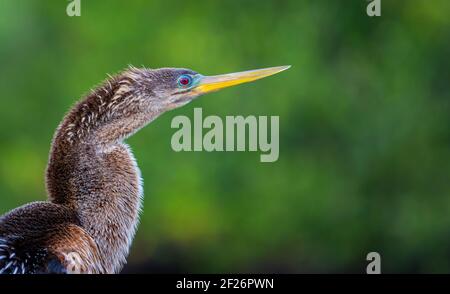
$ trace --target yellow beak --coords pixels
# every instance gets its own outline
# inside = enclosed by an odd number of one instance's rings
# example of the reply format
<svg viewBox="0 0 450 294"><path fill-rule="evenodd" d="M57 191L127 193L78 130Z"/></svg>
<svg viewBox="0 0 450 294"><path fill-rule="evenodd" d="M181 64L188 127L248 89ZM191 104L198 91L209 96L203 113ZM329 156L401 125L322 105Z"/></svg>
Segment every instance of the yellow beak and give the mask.
<svg viewBox="0 0 450 294"><path fill-rule="evenodd" d="M193 91L200 95L220 90L225 88L230 87L241 84L250 82L266 77L270 76L290 68L290 65L286 66L281 66L240 72L220 75L212 76L203 76L196 87L194 87Z"/></svg>

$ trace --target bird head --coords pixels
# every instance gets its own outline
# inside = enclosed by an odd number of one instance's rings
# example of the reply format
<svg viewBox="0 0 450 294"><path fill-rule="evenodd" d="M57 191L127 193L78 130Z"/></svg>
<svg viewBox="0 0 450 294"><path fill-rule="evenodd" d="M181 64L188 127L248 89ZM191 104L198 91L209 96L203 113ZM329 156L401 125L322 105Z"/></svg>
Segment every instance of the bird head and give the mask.
<svg viewBox="0 0 450 294"><path fill-rule="evenodd" d="M171 68L152 69L131 67L119 74L109 79L99 87L94 90L83 100L78 103L71 112L64 125L70 137L84 133L89 137L94 137L101 142L114 142L128 137L160 115L165 112L185 105L199 96L233 86L257 80L280 72L289 68L289 66L274 67L212 76L203 75L189 69ZM79 128L80 131L75 132L74 128ZM98 135L89 136L93 132Z"/></svg>
<svg viewBox="0 0 450 294"><path fill-rule="evenodd" d="M280 66L275 67L211 76L206 76L189 69L172 68L150 69L132 69L128 74L139 85L138 89L143 92L141 96L148 100L149 105L153 108L157 107L161 111L169 110L183 106L199 96L233 86L254 81L284 71L291 66Z"/></svg>

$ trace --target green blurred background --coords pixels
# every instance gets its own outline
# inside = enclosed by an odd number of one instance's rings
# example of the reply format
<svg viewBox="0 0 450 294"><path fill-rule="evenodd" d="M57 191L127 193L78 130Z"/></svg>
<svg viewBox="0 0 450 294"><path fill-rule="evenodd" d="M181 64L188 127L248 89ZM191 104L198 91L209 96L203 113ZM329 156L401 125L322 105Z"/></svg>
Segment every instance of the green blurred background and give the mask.
<svg viewBox="0 0 450 294"><path fill-rule="evenodd" d="M204 74L216 74L292 63L292 69L277 76L203 97L183 108L167 113L129 140L143 174L145 197L141 222L125 272L187 272L191 273L264 272L305 273L365 272L367 253L375 250L382 255L382 272L450 272L450 99L449 90L450 46L450 2L446 0L382 0L382 17L369 18L366 14L367 1L297 0L290 1L240 0L214 1L91 1L81 0L81 17L67 17L66 10L67 1L0 0L0 214L27 202L45 199L44 172L53 132L65 113L74 102L109 73L115 73L130 64L149 67L188 67ZM280 157L276 163L260 163L259 152L174 152L171 148L171 119L178 114L192 116L194 107L202 107L204 115L280 115Z"/></svg>

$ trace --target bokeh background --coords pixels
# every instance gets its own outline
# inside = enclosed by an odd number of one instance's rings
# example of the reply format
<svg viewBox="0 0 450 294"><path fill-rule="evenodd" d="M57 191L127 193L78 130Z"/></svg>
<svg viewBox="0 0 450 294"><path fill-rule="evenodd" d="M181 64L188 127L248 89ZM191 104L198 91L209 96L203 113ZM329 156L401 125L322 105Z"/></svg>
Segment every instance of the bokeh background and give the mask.
<svg viewBox="0 0 450 294"><path fill-rule="evenodd" d="M382 17L369 18L366 14L367 1L298 0L156 1L82 1L81 17L68 17L65 12L69 1L0 0L0 214L27 202L45 199L44 172L53 132L69 107L93 86L129 64L151 67L188 67L205 74L216 74L277 65L293 64L290 70L274 77L206 96L181 109L167 113L129 140L143 174L145 197L141 223L124 273L155 272L222 273L232 272L281 273L365 273L367 253L375 250L382 255L382 272L450 273L450 97L449 93L450 43L450 2L446 0L382 0ZM193 116L193 107L202 107L204 115L278 115L280 119L280 157L276 163L260 163L259 152L173 152L170 146L172 118L177 115Z"/></svg>

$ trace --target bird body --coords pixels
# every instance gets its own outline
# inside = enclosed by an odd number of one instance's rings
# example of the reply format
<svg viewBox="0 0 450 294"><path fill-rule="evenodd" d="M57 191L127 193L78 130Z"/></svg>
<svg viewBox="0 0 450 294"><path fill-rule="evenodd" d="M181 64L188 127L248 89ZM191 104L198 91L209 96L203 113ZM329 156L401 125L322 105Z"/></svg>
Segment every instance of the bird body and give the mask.
<svg viewBox="0 0 450 294"><path fill-rule="evenodd" d="M137 228L143 193L141 175L132 152L124 140L166 111L183 106L200 95L233 85L254 80L281 71L281 67L268 69L211 77L204 77L191 70L166 68L154 70L130 68L108 79L74 106L65 117L57 129L52 143L46 175L47 201L27 204L11 211L0 218L0 273L118 273L124 265Z"/></svg>

